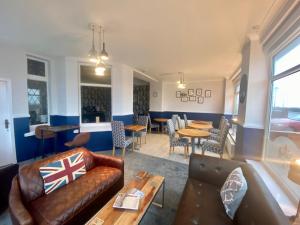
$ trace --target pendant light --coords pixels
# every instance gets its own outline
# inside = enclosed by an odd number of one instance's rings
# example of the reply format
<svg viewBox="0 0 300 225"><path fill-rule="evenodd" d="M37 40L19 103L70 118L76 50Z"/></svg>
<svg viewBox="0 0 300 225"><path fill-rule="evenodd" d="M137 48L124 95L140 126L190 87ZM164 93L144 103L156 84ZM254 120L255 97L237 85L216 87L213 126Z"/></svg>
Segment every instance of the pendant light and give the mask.
<svg viewBox="0 0 300 225"><path fill-rule="evenodd" d="M95 48L94 40L94 36L95 26L94 24L91 25L92 33L92 46L89 52L88 57L89 55L89 60L94 63L97 63L98 59L97 61L97 52Z"/></svg>
<svg viewBox="0 0 300 225"><path fill-rule="evenodd" d="M101 44L103 44L101 53L100 58L105 61L109 59L108 53L106 52L105 45L104 33L104 29L102 29L103 39L103 43Z"/></svg>
<svg viewBox="0 0 300 225"><path fill-rule="evenodd" d="M101 57L102 53L98 56L97 60L97 64L95 70L95 74L98 76L104 76L105 69L106 69ZM99 52L100 54L101 46L101 32L102 28L100 25L99 34Z"/></svg>
<svg viewBox="0 0 300 225"><path fill-rule="evenodd" d="M180 72L178 73L180 76L180 80L178 81L177 82L178 85L176 86L180 89L185 89L186 87L186 85L184 81L184 73Z"/></svg>

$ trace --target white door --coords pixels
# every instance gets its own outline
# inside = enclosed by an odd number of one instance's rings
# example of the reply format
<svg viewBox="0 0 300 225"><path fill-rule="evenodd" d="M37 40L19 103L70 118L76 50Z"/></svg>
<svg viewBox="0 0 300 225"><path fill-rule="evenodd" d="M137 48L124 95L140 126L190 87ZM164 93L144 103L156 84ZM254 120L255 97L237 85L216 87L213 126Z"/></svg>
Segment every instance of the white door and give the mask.
<svg viewBox="0 0 300 225"><path fill-rule="evenodd" d="M0 166L1 166L16 162L16 158L14 149L13 148L12 135L13 127L12 129L11 112L11 95L9 87L9 82L5 80L0 80Z"/></svg>

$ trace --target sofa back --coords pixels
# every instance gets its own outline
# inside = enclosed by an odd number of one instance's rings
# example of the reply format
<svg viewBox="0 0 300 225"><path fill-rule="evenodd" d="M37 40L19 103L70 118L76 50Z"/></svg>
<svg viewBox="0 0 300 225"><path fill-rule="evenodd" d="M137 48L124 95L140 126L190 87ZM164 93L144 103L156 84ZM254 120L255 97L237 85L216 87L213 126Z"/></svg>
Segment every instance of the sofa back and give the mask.
<svg viewBox="0 0 300 225"><path fill-rule="evenodd" d="M234 224L253 225L268 225L266 224L275 225L288 225L289 221L280 208L278 204L269 191L263 181L251 165L245 163L242 168L243 173L247 181L248 189L242 201L240 206L237 211L234 220Z"/></svg>
<svg viewBox="0 0 300 225"><path fill-rule="evenodd" d="M28 202L32 201L44 195L44 185L43 180L38 169L42 166L46 165L51 162L61 159L79 152L82 152L86 168L87 171L93 168L95 164L92 154L88 150L84 148L75 148L75 149L58 154L51 156L41 160L36 161L30 164L27 164L19 168L19 182L22 195L25 201Z"/></svg>

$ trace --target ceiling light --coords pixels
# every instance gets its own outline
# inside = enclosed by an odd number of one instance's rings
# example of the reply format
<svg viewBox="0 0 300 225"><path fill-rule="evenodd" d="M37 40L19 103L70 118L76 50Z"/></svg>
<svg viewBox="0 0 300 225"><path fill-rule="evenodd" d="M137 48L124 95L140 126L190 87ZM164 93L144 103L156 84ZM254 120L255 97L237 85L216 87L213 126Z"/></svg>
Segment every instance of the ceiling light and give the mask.
<svg viewBox="0 0 300 225"><path fill-rule="evenodd" d="M101 53L100 58L105 61L109 59L108 53L106 52L105 45L104 33L104 29L102 30L103 38L102 50Z"/></svg>
<svg viewBox="0 0 300 225"><path fill-rule="evenodd" d="M181 80L177 81L177 87L180 89L185 89L186 87L186 85L184 81L184 73L180 72L177 73L180 75L180 79Z"/></svg>
<svg viewBox="0 0 300 225"><path fill-rule="evenodd" d="M98 76L104 76L104 71L106 70L105 65L100 59L100 62L98 62L96 67L95 70L95 74Z"/></svg>
<svg viewBox="0 0 300 225"><path fill-rule="evenodd" d="M94 39L94 35L95 25L93 24L91 24L92 34L92 46L89 52L88 57L89 55L89 60L94 63L97 63L97 52L95 48Z"/></svg>

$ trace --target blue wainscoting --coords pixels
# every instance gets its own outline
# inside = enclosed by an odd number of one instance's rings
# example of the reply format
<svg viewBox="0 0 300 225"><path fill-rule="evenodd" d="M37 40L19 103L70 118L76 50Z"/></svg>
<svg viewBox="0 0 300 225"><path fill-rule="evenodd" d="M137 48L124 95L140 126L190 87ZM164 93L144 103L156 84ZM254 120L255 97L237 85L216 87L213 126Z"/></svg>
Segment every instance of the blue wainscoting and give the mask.
<svg viewBox="0 0 300 225"><path fill-rule="evenodd" d="M214 113L203 113L187 112L169 111L165 111L161 112L157 111L151 111L150 114L151 118L160 118L158 117L165 118L171 118L173 114L177 114L182 118L183 118L183 114L186 114L189 121L190 120L199 120L212 121L214 127L219 127L219 123L221 116L225 115L224 114ZM228 119L232 119L232 115L226 115L224 116Z"/></svg>
<svg viewBox="0 0 300 225"><path fill-rule="evenodd" d="M238 124L237 127L237 133L235 151L235 159L240 160L250 159L259 160L262 158L263 151L263 147L264 129L251 128L247 128L242 126Z"/></svg>
<svg viewBox="0 0 300 225"><path fill-rule="evenodd" d="M118 121L122 121L124 122L124 126L125 125L133 124L134 120L133 118L133 114L128 114L130 115L117 115L113 116L113 120Z"/></svg>

